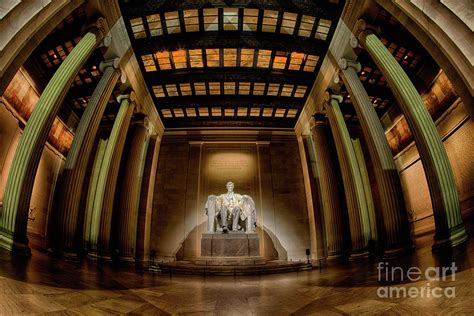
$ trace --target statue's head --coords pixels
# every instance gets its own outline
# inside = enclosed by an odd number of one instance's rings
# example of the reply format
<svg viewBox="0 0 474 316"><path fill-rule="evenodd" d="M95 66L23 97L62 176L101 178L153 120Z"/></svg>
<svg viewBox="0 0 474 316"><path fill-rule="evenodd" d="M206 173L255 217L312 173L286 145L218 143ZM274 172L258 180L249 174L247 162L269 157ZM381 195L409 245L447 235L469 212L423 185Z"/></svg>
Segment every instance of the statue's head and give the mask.
<svg viewBox="0 0 474 316"><path fill-rule="evenodd" d="M226 187L229 192L233 191L234 187L234 183L230 181L228 183L227 181Z"/></svg>

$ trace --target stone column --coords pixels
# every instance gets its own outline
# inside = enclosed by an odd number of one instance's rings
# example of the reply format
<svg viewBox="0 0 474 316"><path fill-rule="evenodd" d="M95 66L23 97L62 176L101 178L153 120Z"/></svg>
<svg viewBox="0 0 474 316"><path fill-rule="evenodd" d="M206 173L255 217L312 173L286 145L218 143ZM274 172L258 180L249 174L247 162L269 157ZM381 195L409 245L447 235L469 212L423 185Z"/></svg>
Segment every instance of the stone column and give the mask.
<svg viewBox="0 0 474 316"><path fill-rule="evenodd" d="M135 102L130 102L130 95L122 95L117 98L121 105L115 120L108 140L105 149L100 169L97 174L97 183L95 187L91 186L89 190L91 200L92 206L90 229L90 248L92 257L99 256L109 260L110 256L110 251L109 247L114 197L120 163L123 149L127 133L135 106Z"/></svg>
<svg viewBox="0 0 474 316"><path fill-rule="evenodd" d="M370 226L363 183L351 139L342 114L339 105L343 98L338 95L331 95L327 94L326 110L332 132L335 140L336 148L339 159L343 179L348 211L348 216L351 235L352 250L350 258L355 259L366 256L370 237Z"/></svg>
<svg viewBox="0 0 474 316"><path fill-rule="evenodd" d="M151 225L153 209L153 199L154 195L157 169L160 148L161 140L161 136L150 137L148 148L147 161L145 165L144 176L142 188L142 200L140 204L140 208L138 217L137 232L137 254L139 258L144 264L145 266L149 266L150 262L150 247Z"/></svg>
<svg viewBox="0 0 474 316"><path fill-rule="evenodd" d="M357 38L367 51L385 77L407 121L414 138L426 176L432 203L436 229L434 240L433 251L456 246L468 241L461 215L459 198L452 170L448 157L435 125L420 96L413 84L405 72L374 32L374 28L367 25L364 20L358 20L355 29ZM352 46L358 45L356 38L352 38Z"/></svg>
<svg viewBox="0 0 474 316"><path fill-rule="evenodd" d="M357 162L361 177L364 189L366 205L367 205L367 211L369 219L371 238L372 241L378 242L378 236L377 223L375 213L375 209L369 177L365 160L359 138L354 138L356 139L352 139L352 143Z"/></svg>
<svg viewBox="0 0 474 316"><path fill-rule="evenodd" d="M39 99L26 125L16 151L15 156L9 174L5 190L3 211L0 220L0 246L9 250L26 254L30 253L27 236L27 221L33 185L42 151L53 122L68 90L78 72L98 45L104 38L107 31L105 19L99 18L93 29L84 35L79 43L71 52L57 70L47 85Z"/></svg>
<svg viewBox="0 0 474 316"><path fill-rule="evenodd" d="M383 248L385 257L395 256L412 248L409 226L406 208L399 176L392 154L381 123L365 89L360 80L357 74L361 69L360 64L342 58L339 63L341 70L340 74L350 95L366 141L368 146L370 156L372 160L381 202L381 216L383 220L384 230L379 237Z"/></svg>
<svg viewBox="0 0 474 316"><path fill-rule="evenodd" d="M82 116L75 134L72 145L67 157L62 176L61 185L57 190L58 201L56 231L57 229L57 250L62 252L65 257L75 257L79 246L79 241L81 228L78 223L80 202L87 166L94 142L103 114L120 74L117 69L119 60L115 59L106 62L102 62L99 67L104 73L92 95L91 99Z"/></svg>
<svg viewBox="0 0 474 316"><path fill-rule="evenodd" d="M125 261L133 261L136 250L137 224L141 190L144 169L149 140L148 122L146 120L139 123L134 126L133 134L131 144L128 153L127 161L125 167L119 207L118 224L116 231L116 235L120 258Z"/></svg>
<svg viewBox="0 0 474 316"><path fill-rule="evenodd" d="M329 144L329 136L326 130L326 124L323 116L315 115L315 124L311 129L314 146L315 157L319 173L320 191L320 198L326 234L327 252L327 259L332 260L339 259L344 255L345 239L344 223L345 213L341 201L342 195L339 189L339 184L337 178L336 167L330 150L331 144Z"/></svg>
<svg viewBox="0 0 474 316"><path fill-rule="evenodd" d="M318 248L318 241L322 241L322 235L320 230L318 234L316 227L316 220L320 220L317 218L315 218L315 212L313 198L313 193L311 189L311 185L309 176L308 163L304 146L303 141L303 136L298 136L298 146L300 153L301 167L303 174L303 179L306 198L306 209L308 213L309 235L311 260L316 260L320 259L324 257L324 248L321 244ZM317 234L320 237L318 239Z"/></svg>

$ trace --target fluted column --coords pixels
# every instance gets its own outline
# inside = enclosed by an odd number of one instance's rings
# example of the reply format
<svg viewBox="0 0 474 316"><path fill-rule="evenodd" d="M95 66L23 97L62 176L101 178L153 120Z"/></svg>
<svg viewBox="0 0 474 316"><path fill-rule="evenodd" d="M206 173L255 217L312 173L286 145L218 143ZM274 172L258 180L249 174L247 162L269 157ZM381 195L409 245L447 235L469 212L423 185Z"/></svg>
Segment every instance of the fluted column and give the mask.
<svg viewBox="0 0 474 316"><path fill-rule="evenodd" d="M341 202L341 195L339 189L339 184L337 180L336 167L331 154L329 140L325 122L323 118L319 116L315 116L315 124L311 129L316 160L319 173L320 187L320 199L322 207L326 236L327 252L328 260L338 259L344 255L345 247L345 237L344 225L345 211Z"/></svg>
<svg viewBox="0 0 474 316"><path fill-rule="evenodd" d="M128 156L125 168L119 207L118 226L116 232L116 236L118 243L119 255L122 260L129 261L133 261L136 250L137 225L140 197L144 169L149 140L148 124L147 121L138 123L134 126L134 130L130 147L128 151Z"/></svg>
<svg viewBox="0 0 474 316"><path fill-rule="evenodd" d="M114 196L122 153L127 133L133 113L135 103L130 100L129 95L122 95L117 98L121 105L113 125L109 138L105 147L104 153L101 165L97 175L97 182L96 187L90 187L89 192L93 191L89 197L93 198L92 205L89 242L90 242L90 255L94 256L98 255L105 258L110 258L110 250L109 248Z"/></svg>
<svg viewBox="0 0 474 316"><path fill-rule="evenodd" d="M407 121L414 138L426 176L432 203L436 229L434 240L433 251L448 247L453 247L467 241L468 237L465 230L461 215L459 199L457 190L451 166L443 144L435 125L420 96L410 79L396 60L374 33L374 28L367 25L364 20L358 20L356 27L356 35L361 44L365 47L367 51L385 77ZM357 41L353 40L352 43L354 47Z"/></svg>
<svg viewBox="0 0 474 316"><path fill-rule="evenodd" d="M39 99L26 125L16 151L9 174L5 190L3 210L0 221L0 246L13 251L29 254L28 240L26 235L27 231L27 221L33 185L42 151L53 122L66 94L76 75L94 50L104 37L107 31L104 18L100 18L92 30L84 35L80 41L67 57L57 70L47 85Z"/></svg>
<svg viewBox="0 0 474 316"><path fill-rule="evenodd" d="M343 179L348 211L348 216L351 235L351 242L352 246L351 255L351 259L362 257L367 255L368 245L370 238L370 225L363 183L350 136L340 109L339 104L342 100L342 96L328 94L327 97L326 109L335 142Z"/></svg>
<svg viewBox="0 0 474 316"><path fill-rule="evenodd" d="M67 157L62 176L61 185L57 190L58 196L57 221L56 229L57 233L58 251L62 251L65 256L71 257L75 257L78 249L81 229L78 222L80 210L80 202L87 166L94 142L103 114L120 74L117 69L119 60L115 59L106 62L102 62L99 67L104 73L95 90L82 116L75 134L72 145Z"/></svg>
<svg viewBox="0 0 474 316"><path fill-rule="evenodd" d="M361 69L360 64L342 58L339 63L341 70L340 74L350 95L366 141L368 146L370 156L373 163L373 168L377 183L381 204L381 217L383 220L384 230L379 238L382 243L381 247L383 248L385 257L393 256L407 251L412 248L409 226L406 208L399 176L392 154L381 123L365 89L360 80L357 74Z"/></svg>
<svg viewBox="0 0 474 316"><path fill-rule="evenodd" d="M378 233L375 212L371 187L366 164L359 138L354 138L356 139L351 139L354 151L356 158L362 181L364 189L365 199L367 207L367 211L369 220L371 241L378 242Z"/></svg>

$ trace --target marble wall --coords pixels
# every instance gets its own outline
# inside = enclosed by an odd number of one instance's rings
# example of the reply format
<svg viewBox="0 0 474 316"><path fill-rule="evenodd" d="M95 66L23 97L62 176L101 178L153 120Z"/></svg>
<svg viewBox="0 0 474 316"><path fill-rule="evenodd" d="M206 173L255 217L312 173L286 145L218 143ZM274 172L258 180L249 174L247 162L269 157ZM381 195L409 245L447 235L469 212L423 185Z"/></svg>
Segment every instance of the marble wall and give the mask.
<svg viewBox="0 0 474 316"><path fill-rule="evenodd" d="M209 194L220 194L226 192L225 184L228 180L235 182L235 192L250 195L254 198L257 208L257 223L262 253L266 258L297 260L306 258L305 249L309 247L309 232L303 180L297 143L295 136L283 139L270 139L263 141L231 140L191 140L185 137L176 138L165 136L162 142L156 180L151 235L151 249L157 252L158 260L191 259L200 256L200 236L206 229L207 218L204 209L204 205Z"/></svg>
<svg viewBox="0 0 474 316"><path fill-rule="evenodd" d="M463 218L465 219L471 216L474 212L474 166L472 162L474 161L474 144L471 137L474 133L474 124L463 104L459 98L436 122L437 127L446 149L453 171L460 199ZM429 191L424 172L418 152L413 142L395 157L396 164L399 170L407 208L415 235L434 231L434 221L432 208Z"/></svg>
<svg viewBox="0 0 474 316"><path fill-rule="evenodd" d="M44 150L40 161L33 188L30 206L30 211L28 223L28 237L30 241L30 246L37 248L47 248L47 243L48 223L53 200L54 187L65 162L64 156L47 143ZM9 171L15 152L17 146L22 133L19 122L11 112L5 103L0 102L0 200L0 205L3 201L5 188Z"/></svg>

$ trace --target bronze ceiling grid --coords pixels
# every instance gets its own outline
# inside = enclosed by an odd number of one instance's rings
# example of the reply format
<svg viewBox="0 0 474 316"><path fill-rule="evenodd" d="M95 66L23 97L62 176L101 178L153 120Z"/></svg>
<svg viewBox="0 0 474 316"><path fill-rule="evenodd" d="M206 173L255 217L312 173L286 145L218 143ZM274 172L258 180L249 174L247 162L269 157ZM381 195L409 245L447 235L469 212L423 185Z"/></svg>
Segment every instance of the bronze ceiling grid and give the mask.
<svg viewBox="0 0 474 316"><path fill-rule="evenodd" d="M311 89L328 47L344 4L323 1L234 1L231 7L222 1L214 1L215 9L206 1L156 1L120 2L132 44L150 92L166 127L219 126L239 126L293 127ZM295 53L302 55L299 69L295 69L292 57L299 57ZM254 95L253 90L263 84L263 95ZM239 92L242 85L248 85L249 92L242 96ZM303 97L294 97L297 91L300 96L301 86L305 89ZM196 93L196 83L200 89L206 93ZM312 63L313 67L308 72L305 66ZM215 54L214 59L209 60L209 53ZM249 55L249 50L253 50L253 56ZM261 63L263 57L266 65Z"/></svg>

